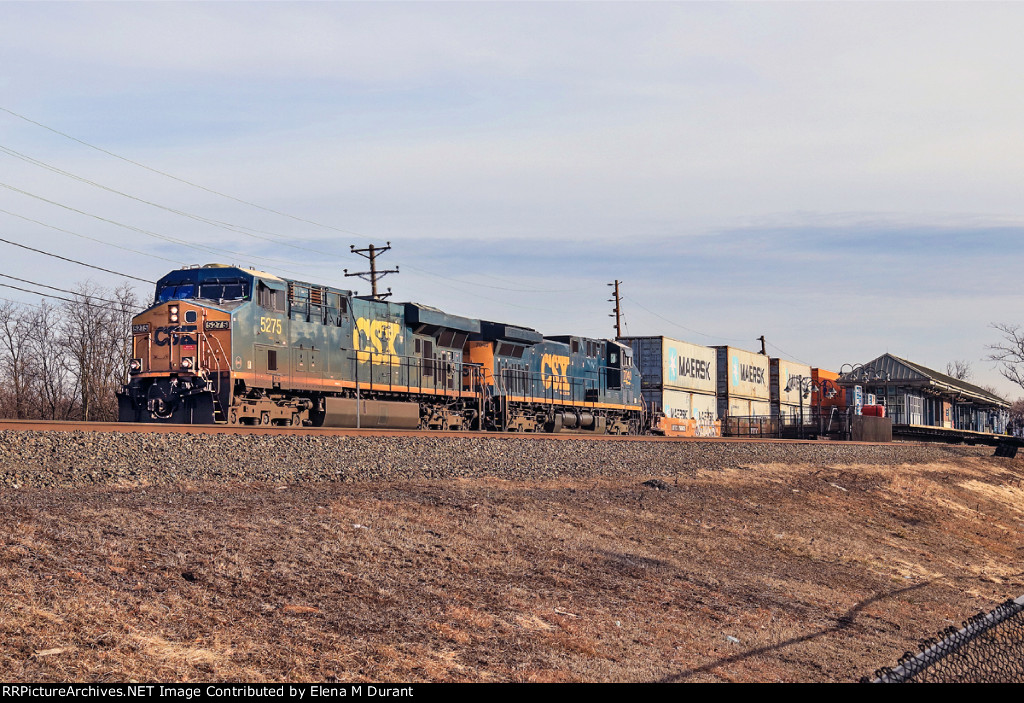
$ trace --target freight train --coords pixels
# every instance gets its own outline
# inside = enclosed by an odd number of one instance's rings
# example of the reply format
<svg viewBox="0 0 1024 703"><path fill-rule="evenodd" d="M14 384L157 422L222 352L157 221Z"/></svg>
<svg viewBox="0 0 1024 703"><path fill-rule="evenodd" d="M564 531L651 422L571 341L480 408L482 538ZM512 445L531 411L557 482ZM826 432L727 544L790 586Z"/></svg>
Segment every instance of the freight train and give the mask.
<svg viewBox="0 0 1024 703"><path fill-rule="evenodd" d="M327 286L286 279L255 270L212 264L173 271L157 281L154 304L132 320L133 349L128 380L118 393L119 419L124 422L406 428L613 434L639 434L644 428L644 403L631 347L616 341L568 335L547 337L528 327L458 316L417 303L394 303Z"/></svg>

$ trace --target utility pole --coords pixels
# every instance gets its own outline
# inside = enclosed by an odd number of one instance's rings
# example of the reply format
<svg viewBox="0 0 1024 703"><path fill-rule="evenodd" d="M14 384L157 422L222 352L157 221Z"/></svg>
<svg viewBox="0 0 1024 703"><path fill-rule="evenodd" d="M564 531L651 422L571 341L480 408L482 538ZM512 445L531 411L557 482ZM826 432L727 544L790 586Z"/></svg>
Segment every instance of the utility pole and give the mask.
<svg viewBox="0 0 1024 703"><path fill-rule="evenodd" d="M606 284L614 287L614 297L607 302L615 302L613 313L608 316L615 318L616 336L617 339L622 337L621 316L621 299L619 287L622 281L616 280L613 283Z"/></svg>
<svg viewBox="0 0 1024 703"><path fill-rule="evenodd" d="M766 347L766 340L764 335L763 335L756 339L761 342L761 347L760 354L767 356Z"/></svg>
<svg viewBox="0 0 1024 703"><path fill-rule="evenodd" d="M377 280L391 273L399 273L398 265L394 269L378 271L375 258L391 249L389 240L384 247L378 247L372 244L363 249L356 249L354 244L350 246L351 253L355 253L368 259L370 264L370 271L349 273L345 268L343 274L347 277L357 276L370 282L372 287L372 297L376 300L383 300L391 295L391 288L387 288L388 293L378 294Z"/></svg>

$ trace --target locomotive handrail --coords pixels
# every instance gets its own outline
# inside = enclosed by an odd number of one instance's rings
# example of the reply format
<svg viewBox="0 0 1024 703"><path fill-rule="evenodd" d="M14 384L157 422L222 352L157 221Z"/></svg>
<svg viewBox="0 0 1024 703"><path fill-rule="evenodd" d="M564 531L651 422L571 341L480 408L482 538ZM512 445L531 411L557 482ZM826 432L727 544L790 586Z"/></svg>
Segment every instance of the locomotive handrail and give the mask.
<svg viewBox="0 0 1024 703"><path fill-rule="evenodd" d="M374 369L380 367L387 367L387 377L383 382L391 392L395 389L395 367L399 369L398 385L420 393L433 391L434 395L440 391L445 394L449 390L460 393L467 389L470 393L481 393L485 387L482 381L482 365L471 362L450 360L446 361L407 355L389 354L359 350L349 350L348 359L352 365L352 376L357 384L363 381L359 369L364 365L369 366L369 384L374 385ZM453 379L456 374L463 379L467 370L472 381L468 389L456 388L454 380L449 384L448 372L443 370L443 364L450 365ZM430 364L432 384L426 386L423 382L424 376L422 372L427 364ZM360 356L365 354L370 358L360 361ZM401 382L403 369L405 373L405 384ZM392 363L392 359L398 359L398 364ZM413 374L413 370L419 370L420 374ZM412 383L416 375L416 384ZM377 361L378 357L385 361Z"/></svg>

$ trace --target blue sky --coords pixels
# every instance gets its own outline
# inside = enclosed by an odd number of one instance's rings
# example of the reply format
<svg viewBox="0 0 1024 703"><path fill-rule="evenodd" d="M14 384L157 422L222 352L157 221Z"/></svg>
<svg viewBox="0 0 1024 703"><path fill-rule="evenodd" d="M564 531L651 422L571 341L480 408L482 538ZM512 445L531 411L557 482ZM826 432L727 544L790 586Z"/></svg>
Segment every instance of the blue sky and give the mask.
<svg viewBox="0 0 1024 703"><path fill-rule="evenodd" d="M190 264L220 259L346 287L341 270L362 267L348 245L392 241L386 264L403 270L386 280L399 299L413 299L465 315L520 322L550 333L611 334L607 282L622 279L628 332L752 348L764 333L774 354L832 368L892 352L941 370L953 358L972 361L976 380L1015 398L1024 392L1003 381L983 357L997 337L990 322L1024 322L1018 282L1024 229L1021 46L1024 6L1018 4L860 3L3 3L5 41L0 47L0 106L118 154L234 197L326 225L318 226L268 213L135 167L0 111L0 146L145 200L255 231L255 238L167 212L0 154L0 182L55 202L151 232L232 252L212 254L138 233L0 187L0 209L87 236ZM118 250L0 213L0 236L154 280L175 263ZM0 252L0 271L60 286L87 278L112 286L118 279L6 246Z"/></svg>

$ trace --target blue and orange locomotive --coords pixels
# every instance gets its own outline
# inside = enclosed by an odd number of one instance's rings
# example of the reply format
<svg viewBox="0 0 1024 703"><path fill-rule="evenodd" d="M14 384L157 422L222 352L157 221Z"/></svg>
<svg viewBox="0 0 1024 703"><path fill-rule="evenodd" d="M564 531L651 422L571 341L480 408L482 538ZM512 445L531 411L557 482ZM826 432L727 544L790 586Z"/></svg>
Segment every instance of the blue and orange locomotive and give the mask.
<svg viewBox="0 0 1024 703"><path fill-rule="evenodd" d="M547 337L530 328L461 317L415 303L392 303L325 286L283 279L263 272L215 264L172 271L157 282L155 304L133 320L133 351L128 381L118 394L121 422L209 423L310 426L457 429L536 432L573 431L618 434L638 434L644 422L639 376L629 347L612 340L569 336Z"/></svg>

